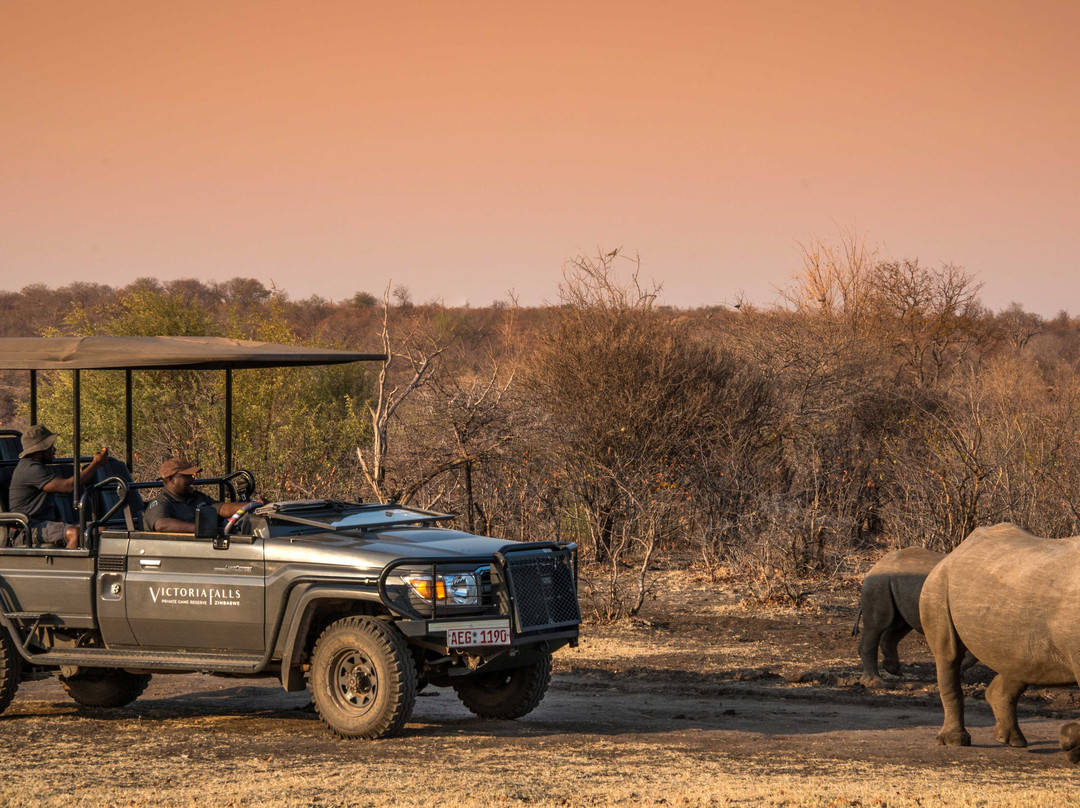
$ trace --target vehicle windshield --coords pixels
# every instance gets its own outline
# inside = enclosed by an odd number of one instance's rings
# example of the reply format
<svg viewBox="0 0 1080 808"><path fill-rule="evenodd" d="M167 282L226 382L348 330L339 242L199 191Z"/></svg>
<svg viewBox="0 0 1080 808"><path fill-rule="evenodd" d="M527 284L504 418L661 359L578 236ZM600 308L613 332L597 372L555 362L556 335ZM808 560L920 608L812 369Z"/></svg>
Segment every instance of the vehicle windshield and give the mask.
<svg viewBox="0 0 1080 808"><path fill-rule="evenodd" d="M333 500L302 500L273 503L258 509L256 513L274 522L279 522L316 527L326 530L365 530L397 525L426 524L454 518L448 514L396 505L350 503Z"/></svg>

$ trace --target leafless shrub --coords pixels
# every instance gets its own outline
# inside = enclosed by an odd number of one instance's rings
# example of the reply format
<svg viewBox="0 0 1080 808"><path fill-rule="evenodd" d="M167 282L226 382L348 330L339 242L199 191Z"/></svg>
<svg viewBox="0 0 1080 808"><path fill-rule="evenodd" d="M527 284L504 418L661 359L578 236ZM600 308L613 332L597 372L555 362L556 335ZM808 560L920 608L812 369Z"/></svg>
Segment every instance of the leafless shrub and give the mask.
<svg viewBox="0 0 1080 808"><path fill-rule="evenodd" d="M547 469L562 522L581 545L585 558L595 566L588 579L594 611L605 620L636 612L642 603L655 553L685 539L690 529L708 530L712 523L693 517L703 499L710 499L714 515L736 507L737 487L706 459L737 451L742 445L730 435L743 422L757 424L735 405L766 398L763 386L746 382L731 355L693 339L684 324L654 306L657 289L639 284L637 259L630 260L628 281L616 273L617 250L591 258L580 258L567 267L562 293L563 305L554 311L548 329L541 333L526 370L527 400L536 414L533 447ZM734 472L739 463L727 457L728 471Z"/></svg>
<svg viewBox="0 0 1080 808"><path fill-rule="evenodd" d="M1079 525L1076 495L1078 454L1075 437L1080 429L1080 384L1072 365L1058 365L1048 375L1033 366L1007 354L987 363L979 372L969 372L933 407L924 407L911 422L911 432L906 441L889 444L892 483L885 511L897 542L950 550L976 526L1011 520L1043 536L1075 535Z"/></svg>
<svg viewBox="0 0 1080 808"><path fill-rule="evenodd" d="M1022 305L1014 302L995 317L995 323L1006 341L1013 349L1015 353L1019 355L1033 338L1046 330L1046 324L1040 315L1024 311Z"/></svg>
<svg viewBox="0 0 1080 808"><path fill-rule="evenodd" d="M799 607L819 589L826 572L833 572L842 561L846 547L843 542L844 531L835 524L831 514L814 511L782 497L774 496L757 502L755 508L747 509L739 529L741 540L732 546L729 553L729 568L740 569L751 600L757 604L775 603ZM815 566L827 565L826 570L811 570L807 562L812 558Z"/></svg>

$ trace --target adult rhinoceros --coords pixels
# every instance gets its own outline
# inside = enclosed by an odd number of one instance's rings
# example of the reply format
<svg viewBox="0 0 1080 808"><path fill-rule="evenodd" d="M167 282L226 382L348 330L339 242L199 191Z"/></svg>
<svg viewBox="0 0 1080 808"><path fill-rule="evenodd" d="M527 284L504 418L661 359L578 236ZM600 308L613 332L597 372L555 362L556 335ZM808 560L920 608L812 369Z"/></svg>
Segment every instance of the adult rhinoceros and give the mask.
<svg viewBox="0 0 1080 808"><path fill-rule="evenodd" d="M897 649L898 642L912 630L923 633L919 612L919 601L922 588L928 574L945 556L941 553L918 547L908 547L885 554L867 573L861 588L860 611L864 626L858 648L863 670L861 681L865 687L878 687L881 683L878 667L878 650L880 644L882 668L889 673L899 676L901 672Z"/></svg>
<svg viewBox="0 0 1080 808"><path fill-rule="evenodd" d="M939 689L945 717L937 739L943 745L970 745L970 735L965 729L960 670L967 649L997 674L984 694L996 717L995 739L1018 748L1028 744L1016 721L1016 702L1030 684L1049 686L1080 682L1080 537L1052 540L1035 537L1010 522L989 527L976 529L927 576L920 599L920 614L927 641L935 657ZM1070 722L1062 727L1060 743L1072 763L1080 762L1080 722Z"/></svg>

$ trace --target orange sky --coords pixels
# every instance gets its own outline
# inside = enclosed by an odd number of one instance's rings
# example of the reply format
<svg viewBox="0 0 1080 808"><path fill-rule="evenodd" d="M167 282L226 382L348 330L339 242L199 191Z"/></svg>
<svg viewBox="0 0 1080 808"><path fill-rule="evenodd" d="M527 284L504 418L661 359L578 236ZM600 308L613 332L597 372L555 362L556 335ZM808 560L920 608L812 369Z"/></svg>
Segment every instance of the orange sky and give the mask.
<svg viewBox="0 0 1080 808"><path fill-rule="evenodd" d="M137 277L258 277L302 298L313 293L337 300L362 289L379 294L389 278L410 288L415 301L485 304L514 290L524 304L555 300L563 261L576 253L617 246L641 253L644 275L663 282L665 302L680 305L731 303L739 294L768 305L799 264L799 243L855 229L894 256L961 264L984 282L983 301L995 310L1015 301L1048 316L1063 308L1080 314L1080 103L1080 4L1073 2L638 2L196 2L0 1L0 289L92 279L119 286Z"/></svg>

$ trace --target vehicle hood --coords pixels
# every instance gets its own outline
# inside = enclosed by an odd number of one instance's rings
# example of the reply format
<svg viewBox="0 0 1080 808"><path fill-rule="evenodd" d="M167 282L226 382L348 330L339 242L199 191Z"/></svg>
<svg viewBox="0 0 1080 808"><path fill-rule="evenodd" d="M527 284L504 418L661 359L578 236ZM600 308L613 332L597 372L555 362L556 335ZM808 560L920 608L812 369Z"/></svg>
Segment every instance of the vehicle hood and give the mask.
<svg viewBox="0 0 1080 808"><path fill-rule="evenodd" d="M519 545L517 542L476 535L461 531L428 527L397 527L383 530L326 532L294 536L271 537L265 540L265 557L268 562L278 561L381 570L386 564L402 558L435 559L449 561L473 558L485 559L504 548Z"/></svg>

